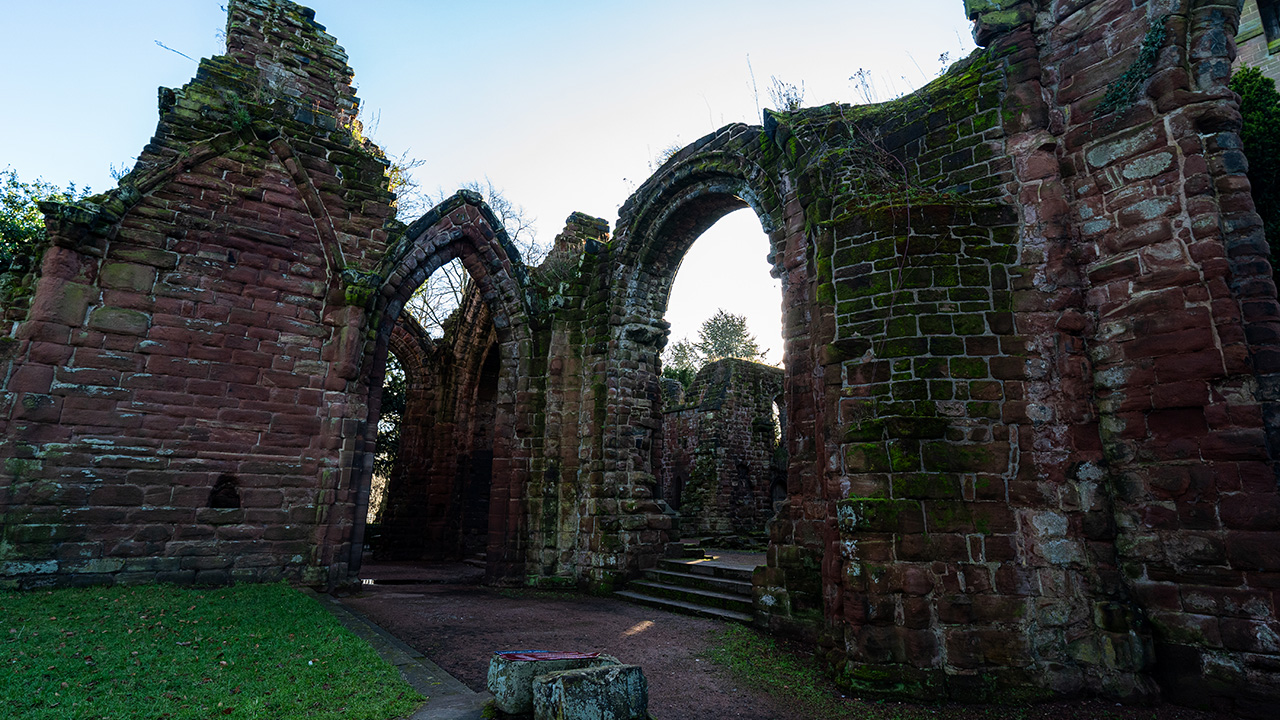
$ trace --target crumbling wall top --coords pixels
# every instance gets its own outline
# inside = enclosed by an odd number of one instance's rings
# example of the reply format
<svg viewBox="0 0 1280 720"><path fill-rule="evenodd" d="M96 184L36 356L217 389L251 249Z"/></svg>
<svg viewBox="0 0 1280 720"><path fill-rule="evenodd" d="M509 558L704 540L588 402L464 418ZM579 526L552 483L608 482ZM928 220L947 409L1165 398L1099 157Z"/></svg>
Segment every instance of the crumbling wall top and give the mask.
<svg viewBox="0 0 1280 720"><path fill-rule="evenodd" d="M752 384L780 387L785 373L783 369L740 358L723 358L714 362L708 363L701 368L689 388L681 393L679 401L668 403L664 410L671 412L688 409L694 407L701 411L712 411L720 408L731 388Z"/></svg>
<svg viewBox="0 0 1280 720"><path fill-rule="evenodd" d="M329 115L355 119L359 102L351 84L354 74L345 51L325 28L314 20L314 11L286 0L232 0L228 5L227 54L238 63L259 69L264 90L276 95L282 95Z"/></svg>

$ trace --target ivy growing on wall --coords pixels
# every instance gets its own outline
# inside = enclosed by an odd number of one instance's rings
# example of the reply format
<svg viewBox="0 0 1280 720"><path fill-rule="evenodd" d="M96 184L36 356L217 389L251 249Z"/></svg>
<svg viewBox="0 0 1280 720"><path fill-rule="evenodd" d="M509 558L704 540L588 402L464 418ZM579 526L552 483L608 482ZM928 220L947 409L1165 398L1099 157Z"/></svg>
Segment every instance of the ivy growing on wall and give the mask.
<svg viewBox="0 0 1280 720"><path fill-rule="evenodd" d="M1241 110L1243 117L1242 140L1249 167L1248 174L1256 207L1263 220L1266 238L1271 250L1273 269L1276 265L1277 249L1280 244L1280 95L1273 80L1265 76L1256 68L1242 68L1233 75L1229 87L1241 96Z"/></svg>
<svg viewBox="0 0 1280 720"><path fill-rule="evenodd" d="M1123 74L1108 87L1108 91L1095 109L1095 116L1099 117L1132 106L1140 86L1153 72L1160 52L1167 38L1166 23L1171 15L1166 14L1155 20L1148 31L1141 46L1138 57Z"/></svg>

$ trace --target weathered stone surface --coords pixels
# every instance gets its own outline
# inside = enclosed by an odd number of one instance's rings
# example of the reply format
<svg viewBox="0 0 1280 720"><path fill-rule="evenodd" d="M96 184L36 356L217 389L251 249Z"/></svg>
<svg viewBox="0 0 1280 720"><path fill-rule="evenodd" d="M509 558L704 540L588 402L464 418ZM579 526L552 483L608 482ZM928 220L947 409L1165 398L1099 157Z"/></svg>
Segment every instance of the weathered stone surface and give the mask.
<svg viewBox="0 0 1280 720"><path fill-rule="evenodd" d="M648 682L639 666L619 664L581 669L559 671L537 676L533 682L534 720L559 720L571 718L586 720L648 720Z"/></svg>
<svg viewBox="0 0 1280 720"><path fill-rule="evenodd" d="M621 665L617 659L607 655L593 657L558 659L553 658L533 660L513 659L501 653L495 653L490 661L486 687L493 695L498 709L508 714L527 714L535 711L535 679L562 671L572 672L586 668L613 667L631 667Z"/></svg>
<svg viewBox="0 0 1280 720"><path fill-rule="evenodd" d="M657 473L657 492L677 513L678 529L682 537L704 537L763 534L767 520L786 495L786 455L780 444L783 370L735 358L727 358L704 366L687 391L681 391L681 402L664 403L662 421L662 461Z"/></svg>
<svg viewBox="0 0 1280 720"><path fill-rule="evenodd" d="M659 361L670 285L690 244L723 214L750 206L768 235L770 268L783 284L782 467L766 569L758 574L759 617L772 629L821 640L841 683L859 693L973 700L1041 689L1141 699L1163 691L1248 714L1276 699L1275 590L1280 584L1276 459L1280 450L1280 307L1241 154L1235 96L1225 88L1239 19L1233 2L1195 2L1169 15L1148 3L1090 0L1052 5L996 0L969 3L983 48L918 93L874 106L827 106L767 114L764 126L728 125L675 154L623 204L616 225L575 213L544 266L529 269L480 198L461 192L407 227L392 220L382 157L351 130L357 106L344 53L303 8L280 0L232 0L225 55L204 61L191 84L162 92L157 134L122 185L99 199L46 208L52 245L38 266L23 270L0 332L0 492L6 588L92 582L275 580L334 585L351 580L360 560L386 353L416 361L405 466L393 480L388 530L406 554L485 552L490 581L609 589L665 554L674 526L662 505L666 422ZM453 347L426 343L396 318L427 274L457 257L476 282Z"/></svg>

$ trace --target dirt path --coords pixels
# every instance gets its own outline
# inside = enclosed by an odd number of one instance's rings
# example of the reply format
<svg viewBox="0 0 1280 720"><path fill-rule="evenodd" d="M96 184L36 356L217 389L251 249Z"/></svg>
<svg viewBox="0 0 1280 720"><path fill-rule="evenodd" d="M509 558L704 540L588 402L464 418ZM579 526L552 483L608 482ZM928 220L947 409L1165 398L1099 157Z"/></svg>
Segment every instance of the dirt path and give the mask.
<svg viewBox="0 0 1280 720"><path fill-rule="evenodd" d="M694 720L736 718L748 720L815 720L802 709L785 704L764 692L738 683L722 668L703 657L723 627L721 622L669 613L616 600L531 590L500 590L482 586L483 571L466 565L367 564L360 573L368 581L361 593L341 600L426 656L473 690L484 691L490 654L500 650L566 650L607 653L642 667L650 685L650 713L658 720ZM838 717L872 720L927 717L942 720L1219 720L1227 717L1166 705L1153 708L1123 707L1099 700L1016 707L940 705L936 706L867 702L847 698Z"/></svg>
<svg viewBox="0 0 1280 720"><path fill-rule="evenodd" d="M746 720L803 720L766 694L739 686L720 668L697 656L710 647L715 633L723 627L719 622L664 612L610 599L523 590L499 590L466 583L470 578L452 578L437 565L421 573L411 566L390 564L362 569L362 577L395 583L366 585L361 594L343 599L344 604L361 612L476 691L484 690L490 654L500 650L569 650L607 653L643 668L650 685L650 711L657 720L681 720L691 718L740 718ZM429 582L412 583L415 578Z"/></svg>

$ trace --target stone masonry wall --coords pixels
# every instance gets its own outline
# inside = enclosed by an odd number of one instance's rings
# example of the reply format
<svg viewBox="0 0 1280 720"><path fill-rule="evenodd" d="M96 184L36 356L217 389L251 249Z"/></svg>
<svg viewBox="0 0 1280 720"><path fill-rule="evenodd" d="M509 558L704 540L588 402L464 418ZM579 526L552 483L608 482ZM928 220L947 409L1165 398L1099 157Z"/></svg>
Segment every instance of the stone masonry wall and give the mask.
<svg viewBox="0 0 1280 720"><path fill-rule="evenodd" d="M775 438L774 400L781 396L783 370L744 360L728 358L704 366L684 396L684 403L664 404L662 419L663 444L660 475L658 481L659 495L678 513L681 537L695 537L763 534L766 521L774 514L772 491L775 480L775 456L783 455ZM779 464L785 473L785 456ZM780 480L785 489L785 475Z"/></svg>
<svg viewBox="0 0 1280 720"><path fill-rule="evenodd" d="M1271 667L1279 647L1267 640L1275 630L1274 577L1275 518L1263 509L1276 507L1274 396L1277 310L1266 243L1250 196L1238 135L1240 121L1234 94L1227 90L1237 3L1192 2L1189 12L1156 4L1135 9L1104 3L1085 16L1063 9L1059 29L1044 39L1046 77L1065 77L1070 62L1076 81L1045 83L1050 128L1060 132L1061 181L1072 207L1064 223L1078 235L1081 306L1095 324L1086 328L1102 454L1114 495L1116 542L1122 576L1152 624L1155 670L1166 692L1178 698L1258 714L1277 690ZM1155 57L1149 81L1102 122L1105 82L1115 62L1143 63L1143 50ZM1132 49L1118 60L1102 61L1103 55L1126 45Z"/></svg>
<svg viewBox="0 0 1280 720"><path fill-rule="evenodd" d="M815 279L810 319L823 419L821 486L802 493L809 518L783 514L774 525L769 567L757 574L758 596L768 623L780 629L818 613L842 620L827 638L845 683L864 694L880 691L880 679L916 694L964 694L937 673L944 643L956 648L954 668L981 667L990 678L1000 673L980 656L960 657L959 644L1006 652L1020 631L1005 611L1025 597L1015 570L1002 564L1013 556L1012 520L1003 489L1020 467L1005 408L1024 399L1021 388L1003 384L1004 367L1022 371L1024 349L1011 335L1014 331L1008 269L1017 239L1016 216L996 202L1013 166L1002 150L1001 60L978 54L915 96L872 108L825 108L799 116L778 116L774 139L818 200L805 207ZM972 600L966 593L982 594L983 615L964 617ZM788 539L815 536L819 551ZM956 687L967 681L962 669L952 682ZM820 512L809 498L827 501ZM854 162L831 160L852 153Z"/></svg>
<svg viewBox="0 0 1280 720"><path fill-rule="evenodd" d="M532 419L533 427L542 429L531 442L539 446L531 468L527 507L531 540L527 557L528 579L537 584L575 586L583 583L592 567L617 566L619 554L616 533L620 526L618 500L597 493L605 464L604 409L608 392L601 373L606 357L608 282L602 269L608 267L609 224L603 219L576 212L571 215L543 264L530 274L539 305L556 318L539 327L535 351L542 362L543 377L530 390L540 395L541 414Z"/></svg>
<svg viewBox="0 0 1280 720"><path fill-rule="evenodd" d="M352 487L344 481L339 454L347 424L362 414L344 395L355 361L343 339L353 315L344 292L344 269L368 267L382 254L390 197L381 181L385 162L343 126L357 106L343 52L303 8L246 0L228 6L228 55L203 61L194 81L181 89L160 91L160 120L154 137L116 190L75 204L45 207L52 241L28 315L14 332L18 349L7 361L0 428L6 465L0 484L0 511L4 532L0 562L5 585L31 587L50 582L219 582L288 578L318 583L343 575L351 527Z"/></svg>
<svg viewBox="0 0 1280 720"><path fill-rule="evenodd" d="M52 242L29 304L7 308L0 420L0 580L8 587L163 580L213 583L283 577L332 586L357 571L386 353L409 342L395 330L401 307L431 271L460 257L491 320L495 365L487 552L490 581L611 588L656 562L673 536L659 481L664 461L660 355L670 328L662 318L680 259L701 233L727 212L750 206L769 239L769 262L782 287L787 498L770 524L768 563L754 576L759 624L811 639L841 685L862 695L985 700L1085 693L1141 702L1161 694L1178 701L1264 718L1280 696L1279 576L1280 307L1240 148L1238 99L1226 88L1241 20L1237 0L967 0L980 49L918 93L872 107L835 105L766 114L763 126L729 125L675 153L622 207L616 226L576 213L544 266L530 271L481 198L463 191L408 226L392 221L383 159L359 139L343 53L304 9L281 0L233 0L226 56L204 61L191 85L161 94L161 121L137 168L109 195L45 209ZM439 485L445 508L461 498Z"/></svg>

